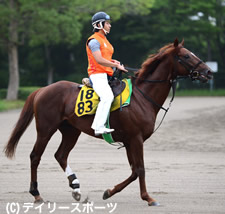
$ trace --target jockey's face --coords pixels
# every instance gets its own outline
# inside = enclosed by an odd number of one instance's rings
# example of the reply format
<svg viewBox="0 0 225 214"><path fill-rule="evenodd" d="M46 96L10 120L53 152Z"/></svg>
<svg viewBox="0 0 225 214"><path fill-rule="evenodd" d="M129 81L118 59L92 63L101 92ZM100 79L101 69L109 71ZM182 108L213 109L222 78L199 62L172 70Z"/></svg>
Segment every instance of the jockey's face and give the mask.
<svg viewBox="0 0 225 214"><path fill-rule="evenodd" d="M105 21L104 26L105 31L108 33L110 33L111 25L109 21Z"/></svg>

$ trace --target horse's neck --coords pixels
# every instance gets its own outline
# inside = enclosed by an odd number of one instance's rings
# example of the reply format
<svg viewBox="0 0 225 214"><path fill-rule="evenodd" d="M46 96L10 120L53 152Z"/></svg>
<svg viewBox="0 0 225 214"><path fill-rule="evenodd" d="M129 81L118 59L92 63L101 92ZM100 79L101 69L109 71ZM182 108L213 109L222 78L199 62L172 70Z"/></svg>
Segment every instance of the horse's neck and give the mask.
<svg viewBox="0 0 225 214"><path fill-rule="evenodd" d="M167 80L167 81L160 83L142 83L143 87L143 92L152 99L158 104L162 106L168 96L171 86L170 81L172 74L172 69L170 65L170 63L165 63L160 63L156 69L153 73L154 74L149 75L148 80ZM156 112L157 114L160 109L156 106L154 106Z"/></svg>

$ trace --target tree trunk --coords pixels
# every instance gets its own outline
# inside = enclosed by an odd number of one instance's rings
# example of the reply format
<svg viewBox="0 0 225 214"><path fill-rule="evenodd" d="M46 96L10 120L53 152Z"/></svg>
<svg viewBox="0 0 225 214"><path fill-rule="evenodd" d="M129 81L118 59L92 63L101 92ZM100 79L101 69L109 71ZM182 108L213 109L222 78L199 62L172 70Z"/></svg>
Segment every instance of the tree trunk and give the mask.
<svg viewBox="0 0 225 214"><path fill-rule="evenodd" d="M211 44L209 39L207 39L207 43L208 49L207 47L208 51L208 54L207 61L212 61L212 57L211 48Z"/></svg>
<svg viewBox="0 0 225 214"><path fill-rule="evenodd" d="M19 77L18 60L18 55L17 46L13 45L9 45L8 51L9 61L9 80L7 94L7 100L16 100L18 97L19 81Z"/></svg>
<svg viewBox="0 0 225 214"><path fill-rule="evenodd" d="M45 52L47 64L48 70L48 75L47 84L49 85L53 83L53 78L54 70L52 65L51 58L50 48L46 45L45 46Z"/></svg>
<svg viewBox="0 0 225 214"><path fill-rule="evenodd" d="M12 16L11 19L9 27L9 39L8 48L9 68L9 79L7 95L6 99L9 100L15 100L18 98L19 80L19 75L18 56L18 23L16 18ZM14 0L10 0L10 8L13 10L15 10L16 6L16 2Z"/></svg>
<svg viewBox="0 0 225 214"><path fill-rule="evenodd" d="M220 54L222 61L221 59L222 67L225 68L225 63L223 59L225 59L225 46L222 41L223 41L223 38L220 38L218 34L217 39L217 44Z"/></svg>
<svg viewBox="0 0 225 214"><path fill-rule="evenodd" d="M53 73L53 67L49 66L48 67L48 79L47 84L49 85L53 83L53 75L54 71Z"/></svg>

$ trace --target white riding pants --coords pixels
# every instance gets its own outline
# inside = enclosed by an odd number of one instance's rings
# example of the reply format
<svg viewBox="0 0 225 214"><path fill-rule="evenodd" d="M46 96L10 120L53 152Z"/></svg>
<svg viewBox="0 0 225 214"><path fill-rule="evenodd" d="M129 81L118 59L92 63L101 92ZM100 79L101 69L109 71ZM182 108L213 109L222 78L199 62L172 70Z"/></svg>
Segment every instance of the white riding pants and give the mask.
<svg viewBox="0 0 225 214"><path fill-rule="evenodd" d="M92 82L94 91L95 91L100 98L100 101L98 105L94 120L92 124L91 128L95 130L99 130L105 127L105 122L106 124L107 119L110 109L112 103L114 99L114 96L110 87L108 83L107 74L105 73L100 73L98 74L94 74L90 75L90 78Z"/></svg>

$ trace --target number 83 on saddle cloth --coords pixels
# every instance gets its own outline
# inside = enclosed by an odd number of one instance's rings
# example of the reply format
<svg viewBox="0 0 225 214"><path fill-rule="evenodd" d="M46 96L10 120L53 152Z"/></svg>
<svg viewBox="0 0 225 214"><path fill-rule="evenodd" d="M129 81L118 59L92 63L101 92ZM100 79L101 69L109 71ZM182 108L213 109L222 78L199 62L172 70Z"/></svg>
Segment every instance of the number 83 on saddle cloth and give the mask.
<svg viewBox="0 0 225 214"><path fill-rule="evenodd" d="M99 102L99 98L98 96L92 88L85 86L83 86L80 91L76 101L75 110L75 114L79 117L85 115L90 115L95 114ZM125 81L126 86L122 93L115 97L113 103L112 103L110 111L114 111L120 108L120 104L122 104L122 107L124 107L130 104L130 97L132 93L132 84L130 79L123 79L124 83Z"/></svg>

